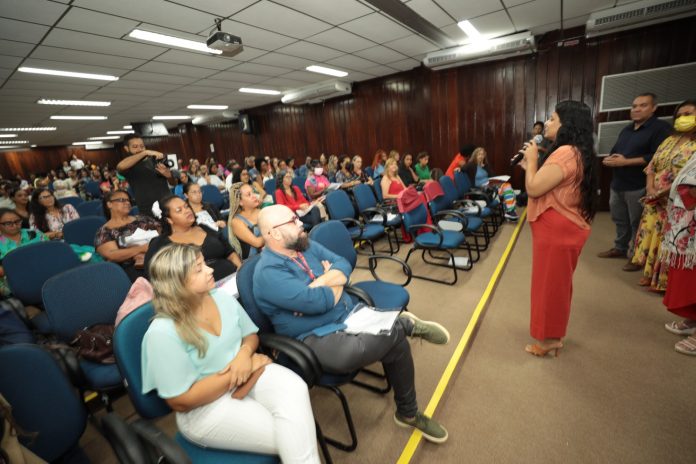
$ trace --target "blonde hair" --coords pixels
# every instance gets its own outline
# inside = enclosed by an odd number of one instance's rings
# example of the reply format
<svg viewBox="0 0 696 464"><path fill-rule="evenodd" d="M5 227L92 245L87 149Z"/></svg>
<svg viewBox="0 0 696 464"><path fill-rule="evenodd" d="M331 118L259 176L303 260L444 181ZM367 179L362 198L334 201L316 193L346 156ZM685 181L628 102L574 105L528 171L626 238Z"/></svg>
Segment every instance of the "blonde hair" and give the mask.
<svg viewBox="0 0 696 464"><path fill-rule="evenodd" d="M398 163L395 158L388 158L384 166L384 175L389 178L394 178L398 177L398 172L392 177L389 172L389 169L391 165L397 165L398 167Z"/></svg>
<svg viewBox="0 0 696 464"><path fill-rule="evenodd" d="M484 148L482 147L478 147L472 152L471 159L478 165L479 163L478 156L481 153L485 154L484 155L482 162L480 164L485 166L486 162L486 153Z"/></svg>
<svg viewBox="0 0 696 464"><path fill-rule="evenodd" d="M234 234L232 228L232 221L241 208L241 188L245 185L249 185L241 182L232 184L229 190L229 196L230 210L228 218L228 240L230 244L241 257L242 254L241 244L238 239ZM253 192L253 187L251 187Z"/></svg>
<svg viewBox="0 0 696 464"><path fill-rule="evenodd" d="M153 301L156 317L168 318L173 320L177 333L184 342L195 347L200 359L205 356L208 346L207 340L198 326L193 306L196 301L196 295L189 291L186 285L189 276L196 263L197 258L202 255L198 246L173 243L162 248L153 257L149 264L149 274L154 293Z"/></svg>

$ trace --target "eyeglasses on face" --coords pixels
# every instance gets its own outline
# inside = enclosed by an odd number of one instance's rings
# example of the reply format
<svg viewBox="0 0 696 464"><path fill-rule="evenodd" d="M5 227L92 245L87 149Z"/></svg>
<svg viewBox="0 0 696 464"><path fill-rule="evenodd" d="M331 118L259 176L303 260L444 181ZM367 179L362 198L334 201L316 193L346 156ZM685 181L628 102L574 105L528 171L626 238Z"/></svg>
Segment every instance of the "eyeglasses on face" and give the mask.
<svg viewBox="0 0 696 464"><path fill-rule="evenodd" d="M127 203L131 203L131 200L128 198L111 198L113 199L109 200L110 202Z"/></svg>
<svg viewBox="0 0 696 464"><path fill-rule="evenodd" d="M278 224L272 227L272 229L275 229L282 226L293 223L301 223L301 221L297 215L293 215L291 219L287 221L280 224Z"/></svg>
<svg viewBox="0 0 696 464"><path fill-rule="evenodd" d="M37 198L40 200L43 200L51 198L53 198L53 196L49 194L50 195L41 195Z"/></svg>
<svg viewBox="0 0 696 464"><path fill-rule="evenodd" d="M8 221L0 222L0 225L4 227L8 227L21 225L22 221L21 219L17 219L19 220L12 221Z"/></svg>

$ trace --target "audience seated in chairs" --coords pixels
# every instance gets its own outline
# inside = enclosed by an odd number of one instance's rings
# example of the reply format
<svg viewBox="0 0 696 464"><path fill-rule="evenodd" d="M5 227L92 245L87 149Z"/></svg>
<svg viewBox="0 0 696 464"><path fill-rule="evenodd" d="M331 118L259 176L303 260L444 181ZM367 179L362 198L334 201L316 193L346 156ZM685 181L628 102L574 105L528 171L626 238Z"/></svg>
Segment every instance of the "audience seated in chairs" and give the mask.
<svg viewBox="0 0 696 464"><path fill-rule="evenodd" d="M212 204L203 202L203 193L199 184L190 183L185 185L183 189L184 194L190 206L196 217L196 223L200 225L204 225L215 231L224 229L227 225L223 219L218 209Z"/></svg>
<svg viewBox="0 0 696 464"><path fill-rule="evenodd" d="M97 231L95 239L95 249L104 259L119 264L125 271L131 281L135 281L138 277L144 276L143 264L145 255L148 249L148 243L133 243L129 238L136 230L160 232L160 224L154 219L148 216L141 215L135 216L130 215L132 201L128 193L122 190L106 193L103 199L104 214L108 221Z"/></svg>
<svg viewBox="0 0 696 464"><path fill-rule="evenodd" d="M353 172L362 183L370 185L373 185L374 182L372 178L368 173L363 170L363 160L361 156L357 155L352 158L352 162Z"/></svg>
<svg viewBox="0 0 696 464"><path fill-rule="evenodd" d="M4 271L1 265L3 259L7 253L21 246L47 240L46 236L42 232L34 230L29 230L22 227L22 219L14 210L7 208L0 208L0 296L9 296L11 292L7 284Z"/></svg>
<svg viewBox="0 0 696 464"><path fill-rule="evenodd" d="M487 154L484 148L478 146L473 152L470 160L462 169L468 176L471 184L480 189L493 188L504 201L505 213L505 218L513 222L518 220L519 218L516 212L516 195L510 183L504 182L493 184L488 179L493 176L492 172L486 158Z"/></svg>
<svg viewBox="0 0 696 464"><path fill-rule="evenodd" d="M218 281L234 273L241 265L241 259L221 233L215 231L204 225L196 225L195 216L189 204L177 196L172 194L159 200L159 211L153 206L153 211L161 222L161 235L151 241L145 257L145 267L148 264L158 250L171 243L192 244L200 247L207 264L213 268L215 280Z"/></svg>
<svg viewBox="0 0 696 464"><path fill-rule="evenodd" d="M178 184L174 188L174 192L178 197L184 198L184 188L189 184L193 183L190 176L188 172L183 170L179 172Z"/></svg>
<svg viewBox="0 0 696 464"><path fill-rule="evenodd" d="M330 181L326 176L320 160L312 160L311 164L311 168L308 173L305 183L305 189L310 199L314 200L327 193L327 189L330 185Z"/></svg>
<svg viewBox="0 0 696 464"><path fill-rule="evenodd" d="M179 430L188 440L207 447L279 455L284 463L319 463L314 422L306 384L293 372L272 362L268 357L255 353L259 343L256 327L236 300L223 292L214 290L213 272L196 246L173 244L163 248L153 256L148 271L153 285L156 316L146 333L143 342L143 394L155 389L176 413Z"/></svg>
<svg viewBox="0 0 696 464"><path fill-rule="evenodd" d="M440 443L447 439L447 431L435 421L418 411L414 382L414 367L407 336L418 337L435 344L446 344L449 340L449 334L440 324L420 320L411 313L403 313L389 334L374 335L364 334L350 335L342 331L342 324L356 303L343 289L351 273L350 263L318 243L310 241L297 216L288 207L277 205L262 210L259 217L259 225L266 244L254 274L253 288L259 308L270 318L277 333L299 339L313 349L325 371L339 374L354 371L378 361L382 361L388 380L394 389L397 411L394 417L399 426L419 428L427 440Z"/></svg>
<svg viewBox="0 0 696 464"><path fill-rule="evenodd" d="M398 172L399 168L398 163L394 158L391 158L386 161L384 169L384 174L381 180L380 185L382 196L385 201L395 201L399 193L405 189L405 183L400 177Z"/></svg>
<svg viewBox="0 0 696 464"><path fill-rule="evenodd" d="M413 155L409 153L405 153L399 164L398 171L398 175L406 187L419 184L420 180L418 175L413 168Z"/></svg>
<svg viewBox="0 0 696 464"><path fill-rule="evenodd" d="M324 201L324 196L318 196L311 202L307 201L298 187L292 184L292 175L285 171L281 171L278 175L276 181L277 188L275 195L277 204L286 206L294 212L306 226L311 227L321 222L321 213L318 206ZM315 180L318 178L313 175L312 176ZM309 182L309 177L306 182ZM325 192L325 189L320 190Z"/></svg>
<svg viewBox="0 0 696 464"><path fill-rule="evenodd" d="M29 211L29 193L25 190L20 188L16 188L9 191L9 197L14 203L14 211L19 215L22 220L22 228L26 229L30 228L29 219L30 214Z"/></svg>
<svg viewBox="0 0 696 464"><path fill-rule="evenodd" d="M258 220L260 200L254 193L252 187L248 184L236 183L231 186L230 193L229 241L237 253L245 260L259 251L264 246L264 241L260 234L258 227Z"/></svg>
<svg viewBox="0 0 696 464"><path fill-rule="evenodd" d="M353 172L353 167L351 157L346 155L341 158L339 166L340 168L336 174L336 182L341 184L341 188L346 189L350 189L356 185L360 184L361 182L358 175Z"/></svg>
<svg viewBox="0 0 696 464"><path fill-rule="evenodd" d="M48 188L39 188L33 192L29 208L30 214L29 222L32 227L44 233L50 239L62 239L63 235L62 231L64 223L77 219L79 215L75 208L69 204L62 206Z"/></svg>

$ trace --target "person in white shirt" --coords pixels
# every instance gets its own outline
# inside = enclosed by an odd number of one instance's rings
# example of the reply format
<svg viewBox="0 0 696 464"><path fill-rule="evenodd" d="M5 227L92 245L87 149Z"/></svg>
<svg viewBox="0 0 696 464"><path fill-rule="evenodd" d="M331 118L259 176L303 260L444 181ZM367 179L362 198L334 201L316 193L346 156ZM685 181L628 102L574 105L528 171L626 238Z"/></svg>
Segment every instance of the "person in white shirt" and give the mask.
<svg viewBox="0 0 696 464"><path fill-rule="evenodd" d="M75 155L72 155L72 158L70 162L70 166L76 171L80 171L79 170L84 168L85 167L85 163Z"/></svg>
<svg viewBox="0 0 696 464"><path fill-rule="evenodd" d="M202 165L200 169L200 176L197 181L198 185L202 186L207 185L213 185L217 187L221 191L225 190L225 183L218 176L214 174L210 174L206 165Z"/></svg>

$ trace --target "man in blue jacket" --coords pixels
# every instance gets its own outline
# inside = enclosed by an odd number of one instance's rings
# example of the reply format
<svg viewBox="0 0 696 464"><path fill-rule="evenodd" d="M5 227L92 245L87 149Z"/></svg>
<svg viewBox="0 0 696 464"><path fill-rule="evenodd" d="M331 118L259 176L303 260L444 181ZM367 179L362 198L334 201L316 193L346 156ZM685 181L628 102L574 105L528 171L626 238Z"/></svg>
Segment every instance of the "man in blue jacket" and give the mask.
<svg viewBox="0 0 696 464"><path fill-rule="evenodd" d="M435 344L446 344L449 340L449 333L440 324L421 320L409 312L400 316L390 333L375 335L365 333L349 334L343 331L344 321L356 303L344 290L352 270L348 262L316 242L310 241L301 221L288 207L277 205L262 209L257 224L266 243L253 277L254 294L260 310L270 318L276 332L299 339L313 349L326 372L341 374L352 372L378 361L382 362L386 375L394 389L394 395L397 408L394 418L398 426L418 428L427 440L437 443L445 442L449 434L440 424L418 411L414 381L414 365L407 336L418 337Z"/></svg>

